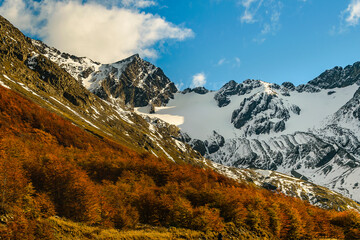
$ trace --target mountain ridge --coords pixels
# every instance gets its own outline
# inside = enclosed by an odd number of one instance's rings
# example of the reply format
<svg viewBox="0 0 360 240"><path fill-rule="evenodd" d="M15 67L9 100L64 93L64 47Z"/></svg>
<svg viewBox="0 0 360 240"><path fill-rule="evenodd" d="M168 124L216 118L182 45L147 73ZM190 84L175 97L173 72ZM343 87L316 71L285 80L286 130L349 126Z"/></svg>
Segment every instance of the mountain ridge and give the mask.
<svg viewBox="0 0 360 240"><path fill-rule="evenodd" d="M137 54L111 64L102 64L85 57L80 58L69 54L63 53L56 49L49 47L40 41L32 40L33 43L42 54L57 64L68 72L84 86L89 90L105 100L120 104L123 108L124 106L137 107L142 107L150 104L156 106L160 106L164 104L173 97L173 93L177 92L175 85L166 76L161 69L144 60Z"/></svg>
<svg viewBox="0 0 360 240"><path fill-rule="evenodd" d="M18 91L28 96L44 106L52 110L57 109L57 113L64 115L71 120L88 131L99 136L105 133L105 136L112 136L136 148L140 147L152 154L156 156L162 156L172 161L183 161L213 167L209 162L202 160L201 156L196 154L188 145L178 141L182 139L179 135L179 130L174 126L148 116L141 118L134 113L122 109L122 105L117 102L113 103L98 99L90 94L95 101L84 109L74 106L72 102L65 103L61 98L56 99L52 96L44 95L34 86L21 83L14 84L18 79L16 72L10 73L10 77L5 74L3 80L4 85ZM32 71L36 71L38 59L41 53L45 53L51 51L55 52L54 57L59 57L64 56L56 64L60 62L66 62L69 58L75 61L86 62L93 64L102 65L99 63L95 63L84 57L80 58L67 54L63 54L54 48L50 48L46 51L42 50L38 45L48 48L46 45L43 45L36 41L28 39L28 42L37 45L32 54L28 56L28 59L24 59L25 65ZM81 74L87 68L78 68L79 65L72 66L70 64L64 67L71 73ZM218 150L218 142L213 140L208 142L208 147L216 151ZM116 63L122 63L134 58L139 58L135 55ZM136 121L138 130L132 128ZM40 53L35 53L37 49ZM204 91L204 89L199 89L199 91ZM38 100L40 95L42 100ZM78 82L82 83L78 78ZM78 112L80 109L80 116ZM195 161L189 159L195 159Z"/></svg>
<svg viewBox="0 0 360 240"><path fill-rule="evenodd" d="M281 85L267 83L259 80L246 80L240 84L230 80L218 91L199 94L189 91L185 94L175 94L175 99L170 101L166 108L157 107L153 116L178 125L190 137L184 140L209 159L222 164L244 168L253 167L271 170L275 170L297 177L301 176L313 182L327 187L360 201L357 176L359 171L359 140L360 134L358 130L360 124L358 116L359 92L359 85L360 77L358 69L359 61L344 68L336 67L323 73L306 84L295 86L287 81ZM213 130L225 139L223 144L209 147L208 143L212 137ZM174 116L184 119L182 123L175 121ZM146 114L145 109L139 108L140 113ZM201 125L206 121L208 125ZM327 82L330 77L333 81ZM331 77L338 76L335 80Z"/></svg>
<svg viewBox="0 0 360 240"><path fill-rule="evenodd" d="M188 145L178 141L186 137L177 127L150 115L138 114L130 108L123 108L119 102L106 101L88 90L69 73L40 53L31 41L4 19L0 18L0 34L4 40L0 44L0 62L2 66L0 70L0 143L0 181L2 188L0 211L0 235L10 239L43 238L61 238L48 220L58 216L84 224L100 226L111 229L134 228L139 225L173 227L187 235L186 231L178 228L192 229L210 237L222 232L225 237L240 238L244 236L251 238L263 237L284 239L293 238L327 237L350 238L358 235L359 218L357 212L349 209L358 209L358 204L351 200L329 190L283 175L267 171L234 169L211 162L200 155ZM227 139L214 132L214 137L205 142L207 148L216 153L226 145ZM339 212L317 208L309 203L325 208L348 211ZM208 92L200 96L213 97L214 92ZM142 65L136 64L132 67L142 69ZM193 95L198 93L191 92L182 95ZM297 198L287 197L283 193Z"/></svg>

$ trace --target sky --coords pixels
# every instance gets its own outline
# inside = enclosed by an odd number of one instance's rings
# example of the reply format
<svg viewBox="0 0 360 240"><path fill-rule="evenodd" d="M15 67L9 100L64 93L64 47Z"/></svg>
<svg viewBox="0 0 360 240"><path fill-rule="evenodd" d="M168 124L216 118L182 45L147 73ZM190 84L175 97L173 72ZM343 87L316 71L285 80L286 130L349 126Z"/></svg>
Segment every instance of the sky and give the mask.
<svg viewBox="0 0 360 240"><path fill-rule="evenodd" d="M338 66L344 67L360 60L360 0L182 0L178 1L172 0L0 0L0 13L28 36L42 41L63 51L79 56L86 56L102 63L115 62L137 53L142 57L161 68L165 73L180 89L203 86L211 90L216 90L232 79L240 83L247 79L258 79L268 82L280 84L288 80L296 85L308 82L326 70Z"/></svg>

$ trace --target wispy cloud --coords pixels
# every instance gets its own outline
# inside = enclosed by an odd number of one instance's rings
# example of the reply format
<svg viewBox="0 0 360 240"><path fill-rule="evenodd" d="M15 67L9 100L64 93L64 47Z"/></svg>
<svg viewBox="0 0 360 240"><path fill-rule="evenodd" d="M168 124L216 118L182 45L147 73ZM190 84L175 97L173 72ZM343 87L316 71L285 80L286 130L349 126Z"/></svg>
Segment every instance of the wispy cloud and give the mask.
<svg viewBox="0 0 360 240"><path fill-rule="evenodd" d="M263 0L243 0L238 3L241 5L245 8L245 10L243 14L240 18L241 22L244 23L253 23L256 21L255 16L262 5Z"/></svg>
<svg viewBox="0 0 360 240"><path fill-rule="evenodd" d="M233 67L239 67L241 65L241 61L239 57L235 57L233 58L228 58L230 59L224 58L222 58L217 62L215 66L219 66L218 67L226 65Z"/></svg>
<svg viewBox="0 0 360 240"><path fill-rule="evenodd" d="M281 27L280 18L283 5L280 0L269 0L265 1L261 0L243 0L238 3L245 9L240 19L242 23L251 24L256 23L260 27L260 31L258 35L253 40L258 43L262 43L266 40L266 36L270 34L274 35Z"/></svg>
<svg viewBox="0 0 360 240"><path fill-rule="evenodd" d="M350 27L354 27L359 24L360 16L360 0L351 0L346 9L340 12L340 20L338 25L333 25L329 32L330 35L342 34L342 33L346 32L352 28Z"/></svg>
<svg viewBox="0 0 360 240"><path fill-rule="evenodd" d="M226 61L226 58L223 58L219 60L217 64L219 66L223 65Z"/></svg>
<svg viewBox="0 0 360 240"><path fill-rule="evenodd" d="M189 87L193 88L198 87L203 87L206 83L206 77L204 73L202 72L200 73L198 73L193 76L191 86Z"/></svg>
<svg viewBox="0 0 360 240"><path fill-rule="evenodd" d="M234 67L240 67L241 63L241 61L239 57L235 57L234 60Z"/></svg>
<svg viewBox="0 0 360 240"><path fill-rule="evenodd" d="M183 86L184 88L184 83L182 82L178 82L180 83L176 83L175 85L178 90L182 90Z"/></svg>
<svg viewBox="0 0 360 240"><path fill-rule="evenodd" d="M95 60L106 63L116 61L137 53L144 57L156 58L159 55L154 46L158 43L170 39L181 41L194 35L193 30L175 25L160 16L146 13L138 9L152 6L157 3L154 1L142 0L122 0L123 7L112 6L108 5L117 1L105 0L102 5L99 0L89 1L85 3L80 0L47 0L38 2L25 0L5 0L0 7L0 14L9 20L17 27L29 34L38 36L48 44L56 47L63 51L82 56L87 56Z"/></svg>

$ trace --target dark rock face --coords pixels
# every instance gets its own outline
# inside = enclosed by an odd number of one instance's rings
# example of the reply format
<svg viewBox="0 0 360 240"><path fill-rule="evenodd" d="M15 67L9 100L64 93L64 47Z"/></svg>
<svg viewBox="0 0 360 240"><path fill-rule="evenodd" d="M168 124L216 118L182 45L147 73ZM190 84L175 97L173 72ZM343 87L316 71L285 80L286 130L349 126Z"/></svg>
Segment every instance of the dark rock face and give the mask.
<svg viewBox="0 0 360 240"><path fill-rule="evenodd" d="M314 79L310 81L306 84L302 84L296 87L296 91L300 92L318 92L322 89L326 89L341 88L349 86L355 84L360 84L360 62L357 62L352 65L349 65L344 68L338 66L333 68L334 69L327 70ZM333 91L329 91L329 95L333 94Z"/></svg>
<svg viewBox="0 0 360 240"><path fill-rule="evenodd" d="M229 97L235 95L243 95L247 93L250 93L253 89L261 86L261 82L258 80L247 80L242 83L239 84L232 80L227 83L216 93L214 97L217 102L219 107L223 107L227 106L230 102L230 101Z"/></svg>
<svg viewBox="0 0 360 240"><path fill-rule="evenodd" d="M195 139L191 141L191 145L193 149L197 151L203 156L205 155L206 151L206 147L203 141L196 139Z"/></svg>
<svg viewBox="0 0 360 240"><path fill-rule="evenodd" d="M285 124L284 120L280 120L282 121L277 122L274 127L274 131L277 132L281 132L285 130Z"/></svg>
<svg viewBox="0 0 360 240"><path fill-rule="evenodd" d="M360 80L360 62L357 62L352 65L349 65L344 68L340 67L336 67L332 69L328 70L327 70L316 78L308 83L314 86L316 86L320 88L325 89L339 88L349 86L359 82Z"/></svg>
<svg viewBox="0 0 360 240"><path fill-rule="evenodd" d="M215 131L213 131L213 135L207 140L204 142L206 147L207 147L207 151L210 155L211 154L217 151L222 147L224 146L225 141L224 137L219 134Z"/></svg>
<svg viewBox="0 0 360 240"><path fill-rule="evenodd" d="M299 115L301 110L298 106L292 105L289 107L285 106L282 100L273 94L268 94L263 92L244 99L240 104L239 108L234 111L232 115L231 121L234 125L234 127L238 129L242 128L246 126L246 130L245 131L246 135L269 133L272 129L276 132L280 132L285 130L285 123L290 117L290 111L298 115Z"/></svg>
<svg viewBox="0 0 360 240"><path fill-rule="evenodd" d="M270 183L264 182L262 185L263 188L269 190L275 191L277 188L278 187Z"/></svg>
<svg viewBox="0 0 360 240"><path fill-rule="evenodd" d="M150 63L141 59L138 54L131 57L113 64L108 64L104 65L100 68L100 72L95 73L93 76L98 81L102 83L98 88L94 89L94 93L100 97L106 99L113 98L122 100L126 105L130 105L134 107L142 107L152 103L155 106L160 106L167 103L169 100L177 90L174 84L166 76L161 69L156 67Z"/></svg>
<svg viewBox="0 0 360 240"><path fill-rule="evenodd" d="M198 87L191 89L192 88L187 88L180 93L184 94L194 92L198 94L204 95L205 94L209 92L209 90L204 87Z"/></svg>
<svg viewBox="0 0 360 240"><path fill-rule="evenodd" d="M182 132L180 133L180 137L178 140L189 144L194 150L198 151L201 155L205 156L206 154L210 154L214 153L224 146L225 142L225 141L224 137L219 134L215 131L213 131L213 134L208 139L204 141L197 139L191 139L187 134Z"/></svg>
<svg viewBox="0 0 360 240"><path fill-rule="evenodd" d="M293 83L289 82L285 82L280 85L284 88L285 88L290 91L294 91L295 89L295 87Z"/></svg>
<svg viewBox="0 0 360 240"><path fill-rule="evenodd" d="M186 133L181 131L179 133L179 137L177 138L176 139L184 143L187 143L191 141L191 137Z"/></svg>
<svg viewBox="0 0 360 240"><path fill-rule="evenodd" d="M300 93L303 92L308 92L313 93L322 91L321 90L321 89L309 83L307 84L302 84L296 87L296 91Z"/></svg>

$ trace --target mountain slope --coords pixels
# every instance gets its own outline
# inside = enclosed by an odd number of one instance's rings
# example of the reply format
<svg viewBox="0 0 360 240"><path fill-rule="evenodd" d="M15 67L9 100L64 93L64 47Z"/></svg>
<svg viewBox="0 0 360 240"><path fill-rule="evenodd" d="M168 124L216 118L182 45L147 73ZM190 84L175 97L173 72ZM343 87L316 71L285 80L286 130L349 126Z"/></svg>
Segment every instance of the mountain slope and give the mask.
<svg viewBox="0 0 360 240"><path fill-rule="evenodd" d="M154 147L171 160L187 154L197 155L177 139L189 144L203 155L217 162L231 166L244 167L255 167L274 170L280 169L284 173L312 180L317 173L308 170L327 157L328 149L320 150L326 143L311 136L305 137L320 144L319 150L308 152L308 159L294 169L291 164L298 158L297 149L293 149L288 145L292 152L284 150L277 150L269 152L252 147L260 145L260 149L269 146L261 146L261 141L245 140L241 142L220 140L220 146L218 139L256 136L266 133L276 134L281 138L273 142L284 142L280 135L298 128L299 122L303 125L300 129L307 130L314 121L313 112L323 111L323 115L329 114L346 102L345 96L353 93L353 88L349 87L341 90L339 94L330 94L320 91L318 87L314 85L296 87L290 83L285 83L281 86L266 83L261 81L248 80L239 84L232 80L217 92L209 92L205 89L189 89L174 95L186 98L184 102L172 100L165 109L165 115L160 114L162 119L177 125L190 134L193 139L186 140L178 134L178 130L153 117L158 115L145 116L146 121L150 123L146 142L153 142L146 149L155 154ZM154 106L165 104L170 98L159 95L156 101L151 100L149 96L160 91L171 98L173 90L169 91L168 87L173 85L161 70L135 55L113 64L101 64L84 57L81 58L63 53L47 46L43 42L33 40L32 42L41 53L73 76L88 89L119 109L127 104L134 106L151 105L150 111L154 111ZM136 92L139 85L139 75L142 79L144 94L139 95L135 94L130 100L125 97L117 97L107 90L112 89L116 92ZM338 181L336 175L317 182L333 189L333 185ZM312 111L301 114L302 109L308 109L319 96L326 97ZM350 196L353 192L345 191L341 185L337 190ZM333 107L329 110L322 107L327 102ZM149 111L148 106L140 109L140 113ZM169 132L174 138L163 139ZM208 135L216 129L221 134ZM208 101L215 101L217 105L209 106ZM336 146L331 146L329 151L331 155ZM308 100L302 102L304 94ZM161 113L162 109L157 108L157 113ZM244 151L237 149L240 144ZM283 162L287 162L287 166L282 166ZM174 146L178 149L169 151ZM302 192L306 195L306 191L300 188ZM232 120L228 124L229 115ZM321 116L317 120L320 125ZM310 142L306 147L313 146ZM148 96L145 101L142 96ZM143 103L135 102L140 99ZM339 152L338 158L343 157ZM316 153L319 157L312 157ZM321 169L317 172L328 170ZM351 188L355 183L350 183ZM298 168L303 165L303 169Z"/></svg>
<svg viewBox="0 0 360 240"><path fill-rule="evenodd" d="M182 137L177 128L157 119L142 117L130 111L126 111L119 106L103 100L87 90L67 72L40 54L30 39L26 38L6 20L0 18L0 32L5 40L0 46L2 65L0 79L0 180L2 192L0 210L0 236L5 239L50 238L54 236L52 227L45 220L51 216L58 215L78 222L111 228L132 228L139 223L159 226L193 229L206 233L224 231L226 237L246 236L272 238L335 237L339 238L357 236L358 216L353 210L342 213L322 210L297 199L290 198L255 186L234 181L211 169L216 169L221 172L222 167L213 165L200 156L188 146L175 139ZM358 205L340 196L335 199L343 202L324 206L329 208L344 209ZM262 182L261 177L248 174L246 178L257 179L257 184ZM329 196L337 195L329 192Z"/></svg>
<svg viewBox="0 0 360 240"><path fill-rule="evenodd" d="M175 86L165 75L161 69L142 59L137 54L123 60L110 64L101 64L84 57L78 57L61 52L54 48L49 47L40 41L32 40L33 45L46 57L64 69L76 79L81 82L83 86L103 99L112 102L116 102L123 106L127 105L131 107L141 107L150 104L157 106L161 106L169 100L177 90Z"/></svg>
<svg viewBox="0 0 360 240"><path fill-rule="evenodd" d="M8 239L42 238L54 236L54 230L47 219L56 215L75 221L97 226L121 228L134 228L138 223L158 226L184 228L204 232L210 236L222 231L225 237L247 236L286 239L292 238L325 237L347 238L359 236L356 230L360 221L358 214L351 211L343 213L316 208L303 201L278 194L246 184L241 184L211 170L186 164L176 164L170 161L157 158L149 154L139 153L106 138L102 139L89 133L56 115L38 106L10 90L0 86L0 123L1 127L0 162L2 192L0 210L0 236ZM277 221L278 227L273 229L272 221ZM290 220L298 216L296 223ZM345 220L349 224L344 227Z"/></svg>
<svg viewBox="0 0 360 240"><path fill-rule="evenodd" d="M173 161L186 162L194 162L193 159L202 158L188 146L185 145L174 138L179 136L179 129L166 123L143 118L132 112L124 110L119 104L105 101L89 91L68 73L53 62L42 55L32 43L31 39L25 37L19 30L15 28L5 19L1 17L0 22L1 26L0 33L3 37L5 41L0 42L0 64L3 66L0 70L0 80L3 84L33 100L40 105L74 122L75 124L84 128L88 131L102 137L111 137L120 142L134 149L149 152ZM184 152L188 154L180 154Z"/></svg>
<svg viewBox="0 0 360 240"><path fill-rule="evenodd" d="M170 100L166 107L157 107L154 114L149 115L146 108L137 108L138 113L162 119L179 127L187 137L181 138L206 157L218 163L243 168L256 168L274 170L310 181L314 183L327 187L359 201L360 192L358 176L360 172L359 140L360 134L358 130L360 122L358 117L359 85L358 63L344 68L335 68L324 73L307 84L295 87L292 83L284 83L280 86L276 84L271 84L256 80L247 80L239 84L232 80L226 84L218 91L201 94L191 91L175 94L174 100Z"/></svg>

